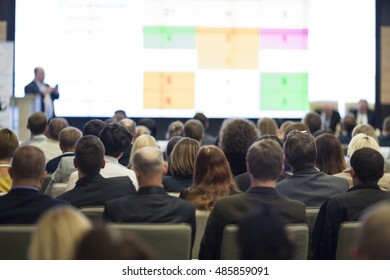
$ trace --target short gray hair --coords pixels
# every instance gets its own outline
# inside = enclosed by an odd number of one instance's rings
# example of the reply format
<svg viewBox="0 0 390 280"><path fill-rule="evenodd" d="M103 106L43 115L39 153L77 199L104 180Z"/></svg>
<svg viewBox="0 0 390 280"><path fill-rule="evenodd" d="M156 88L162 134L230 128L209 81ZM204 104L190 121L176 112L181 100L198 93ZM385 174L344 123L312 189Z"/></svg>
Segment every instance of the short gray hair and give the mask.
<svg viewBox="0 0 390 280"><path fill-rule="evenodd" d="M163 154L160 149L153 147L145 147L138 150L137 151L134 155L132 163L133 167L137 167L144 175L154 175L154 174L163 172L164 168L164 163Z"/></svg>

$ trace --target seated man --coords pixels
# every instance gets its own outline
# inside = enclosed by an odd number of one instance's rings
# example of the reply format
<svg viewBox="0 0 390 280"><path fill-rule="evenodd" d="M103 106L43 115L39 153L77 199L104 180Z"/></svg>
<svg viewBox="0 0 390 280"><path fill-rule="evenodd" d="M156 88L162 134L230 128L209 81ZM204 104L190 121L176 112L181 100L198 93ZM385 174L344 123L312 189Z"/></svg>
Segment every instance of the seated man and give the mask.
<svg viewBox="0 0 390 280"><path fill-rule="evenodd" d="M90 135L81 137L76 145L74 164L78 171L79 179L76 183L74 189L66 192L57 198L68 201L76 207L97 206L104 205L106 201L121 197L130 194L134 194L136 191L132 182L128 176L123 176L111 178L105 178L99 174L101 168L105 167L104 154L105 149L99 138Z"/></svg>
<svg viewBox="0 0 390 280"><path fill-rule="evenodd" d="M344 221L355 221L359 219L363 211L368 207L382 200L390 200L390 193L382 191L377 184L378 180L383 176L384 170L384 160L382 155L377 151L371 148L361 148L353 153L350 161L352 178L354 186L346 193L340 194L333 197L326 201L321 207L313 230L312 250L314 259L335 259L339 227Z"/></svg>
<svg viewBox="0 0 390 280"><path fill-rule="evenodd" d="M54 199L46 195L40 194L41 185L46 175L45 166L45 156L41 150L32 146L24 146L17 149L13 156L12 166L8 170L13 181L11 190L5 195L0 197L0 224L34 224L45 211L54 206L66 204L66 202Z"/></svg>
<svg viewBox="0 0 390 280"><path fill-rule="evenodd" d="M138 150L135 154L133 160L133 167L138 179L139 187L139 192L135 195L131 195L106 202L104 217L109 222L135 223L189 223L192 227L192 235L195 236L195 209L192 204L181 199L168 195L163 188L162 181L165 168L162 152L158 148L146 147Z"/></svg>
<svg viewBox="0 0 390 280"><path fill-rule="evenodd" d="M329 198L337 194L348 191L348 182L344 179L332 176L319 171L315 166L317 152L314 138L308 133L304 131L292 130L287 136L284 146L285 160L288 165L290 165L293 171L293 175L277 183L276 187L279 193L293 199L301 201L305 203L306 207L319 207Z"/></svg>
<svg viewBox="0 0 390 280"><path fill-rule="evenodd" d="M249 149L246 157L247 167L251 180L251 187L245 192L219 199L212 210L208 219L205 231L200 248L199 259L219 259L220 255L221 243L224 227L229 224L238 224L242 218L252 210L264 205L271 207L280 218L283 223L307 223L307 219L304 205L302 202L291 200L283 196L279 195L275 188L276 182L279 176L283 171L283 152L278 143L273 140L265 139L254 143Z"/></svg>
<svg viewBox="0 0 390 280"><path fill-rule="evenodd" d="M34 113L28 118L27 123L27 129L30 130L30 138L27 140L22 142L20 146L24 146L29 145L35 142L41 142L47 139L48 138L44 135L47 131L48 127L48 121L46 116L45 113L41 112L38 112Z"/></svg>

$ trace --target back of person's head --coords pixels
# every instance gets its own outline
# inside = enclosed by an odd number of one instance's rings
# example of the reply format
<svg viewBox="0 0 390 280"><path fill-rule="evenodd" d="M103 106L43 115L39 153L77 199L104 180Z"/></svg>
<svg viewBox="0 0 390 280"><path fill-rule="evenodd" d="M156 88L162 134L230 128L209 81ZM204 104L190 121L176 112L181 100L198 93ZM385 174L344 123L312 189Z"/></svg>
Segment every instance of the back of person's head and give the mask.
<svg viewBox="0 0 390 280"><path fill-rule="evenodd" d="M377 183L379 179L383 176L384 170L384 159L380 152L371 148L366 147L357 150L353 154L350 160L350 164L358 180L362 183Z"/></svg>
<svg viewBox="0 0 390 280"><path fill-rule="evenodd" d="M318 130L320 130L322 125L322 121L320 116L318 113L314 112L308 112L304 117L302 121L304 124L308 126L309 130L310 133L313 134Z"/></svg>
<svg viewBox="0 0 390 280"><path fill-rule="evenodd" d="M246 158L247 165L248 171L253 178L259 180L275 180L279 177L283 170L283 160L284 158L283 151L279 143L274 140L270 139L263 139L252 144L247 153Z"/></svg>
<svg viewBox="0 0 390 280"><path fill-rule="evenodd" d="M151 135L151 133L149 129L149 128L143 125L137 125L136 128L136 135L137 137L145 134L150 135Z"/></svg>
<svg viewBox="0 0 390 280"><path fill-rule="evenodd" d="M257 125L261 135L269 134L270 135L276 135L277 133L278 128L277 124L275 120L271 118L261 118L260 120L259 118Z"/></svg>
<svg viewBox="0 0 390 280"><path fill-rule="evenodd" d="M106 123L99 119L93 119L89 121L83 126L82 132L83 136L89 135L93 135L98 137L101 131L106 125Z"/></svg>
<svg viewBox="0 0 390 280"><path fill-rule="evenodd" d="M144 118L139 121L139 125L147 127L149 129L150 133L153 137L156 137L157 133L157 125L155 121L155 120L148 118Z"/></svg>
<svg viewBox="0 0 390 280"><path fill-rule="evenodd" d="M260 136L258 139L258 141L268 139L272 140L278 143L281 148L283 149L283 143L281 139L275 135L263 134L265 135Z"/></svg>
<svg viewBox="0 0 390 280"><path fill-rule="evenodd" d="M199 120L203 125L205 130L207 129L209 125L209 121L206 115L202 113L199 112L194 115L193 119Z"/></svg>
<svg viewBox="0 0 390 280"><path fill-rule="evenodd" d="M375 141L379 143L379 141L374 128L371 125L367 124L360 124L356 126L355 127L352 132L352 137L356 136L357 134L362 133L367 135L370 136L375 139Z"/></svg>
<svg viewBox="0 0 390 280"><path fill-rule="evenodd" d="M368 147L376 150L379 151L379 147L378 143L374 138L363 133L359 133L353 137L348 145L347 154L351 158L354 153L354 152L364 147Z"/></svg>
<svg viewBox="0 0 390 280"><path fill-rule="evenodd" d="M69 151L73 151L75 148L77 142L82 136L82 134L80 130L74 127L67 127L63 129L62 129L60 133L59 134L59 144L63 152Z"/></svg>
<svg viewBox="0 0 390 280"><path fill-rule="evenodd" d="M356 118L354 114L350 113L349 112L342 120L341 127L344 131L348 133L352 133L352 132L356 125Z"/></svg>
<svg viewBox="0 0 390 280"><path fill-rule="evenodd" d="M284 121L280 126L280 130L283 134L283 136L286 132L287 128L291 125L295 123L294 121L286 120L288 121Z"/></svg>
<svg viewBox="0 0 390 280"><path fill-rule="evenodd" d="M113 120L114 122L118 122L123 119L127 118L126 112L123 110L118 110L114 112Z"/></svg>
<svg viewBox="0 0 390 280"><path fill-rule="evenodd" d="M186 121L184 125L184 136L187 137L194 139L200 142L203 139L205 131L203 125L199 120L191 119L187 121Z"/></svg>
<svg viewBox="0 0 390 280"><path fill-rule="evenodd" d="M172 137L179 136L183 136L184 134L184 124L180 121L174 121L169 124L167 132L167 137L166 135L167 140L171 139Z"/></svg>
<svg viewBox="0 0 390 280"><path fill-rule="evenodd" d="M37 113L33 113L28 119L27 123L27 127L30 131L32 135L38 135L43 134L46 132L48 123L48 120L45 113L41 112L35 112Z"/></svg>
<svg viewBox="0 0 390 280"><path fill-rule="evenodd" d="M58 140L58 138L60 131L66 127L70 126L69 125L66 119L62 118L53 118L49 123L48 133L48 137L51 139L59 141Z"/></svg>
<svg viewBox="0 0 390 280"><path fill-rule="evenodd" d="M180 140L184 138L181 136L175 136L173 137L168 141L166 149L166 155L169 160L169 158L170 156L173 150L173 149Z"/></svg>
<svg viewBox="0 0 390 280"><path fill-rule="evenodd" d="M85 234L81 241L80 241L76 251L76 260L149 260L156 259L154 252L141 240L135 236L128 233L127 234L117 231L104 228L97 228L91 230Z"/></svg>
<svg viewBox="0 0 390 280"><path fill-rule="evenodd" d="M160 149L153 147L145 147L136 151L134 155L132 165L133 163L133 169L141 172L144 176L148 176L152 177L157 175L162 176L164 172L164 164L163 155Z"/></svg>
<svg viewBox="0 0 390 280"><path fill-rule="evenodd" d="M305 131L292 130L288 135L283 148L287 163L292 167L293 171L301 170L307 168L314 167L316 162L317 151L313 136L309 132Z"/></svg>
<svg viewBox="0 0 390 280"><path fill-rule="evenodd" d="M74 259L76 247L81 239L92 227L90 222L80 211L75 209L75 208L62 206L53 208L44 213L37 223L37 227L31 239L29 251L29 259L36 260L67 260Z"/></svg>
<svg viewBox="0 0 390 280"><path fill-rule="evenodd" d="M4 128L0 130L0 160L9 160L13 157L14 152L19 145L19 141L15 133L9 129L8 128Z"/></svg>
<svg viewBox="0 0 390 280"><path fill-rule="evenodd" d="M153 147L158 148L158 144L154 137L148 134L144 134L139 136L138 136L134 142L131 150L129 159L129 163L128 167L131 168L132 166L132 162L134 155L137 151L138 150L144 147Z"/></svg>
<svg viewBox="0 0 390 280"><path fill-rule="evenodd" d="M136 133L136 122L133 120L128 118L124 118L117 122L120 124L126 127L128 131L132 134L133 138L135 137Z"/></svg>
<svg viewBox="0 0 390 280"><path fill-rule="evenodd" d="M182 175L187 176L193 174L195 158L200 148L199 142L194 139L189 138L185 137L178 142L175 146L170 156L170 171L172 175Z"/></svg>
<svg viewBox="0 0 390 280"><path fill-rule="evenodd" d="M286 130L284 136L284 141L282 142L285 142L289 133L294 130L301 131L305 131L309 132L310 131L308 126L303 123L299 122L297 122L289 125Z"/></svg>
<svg viewBox="0 0 390 280"><path fill-rule="evenodd" d="M109 123L100 131L99 137L103 144L105 148L105 154L114 157L118 157L124 152L126 148L128 148L132 141L132 136L130 132L122 125L117 123Z"/></svg>
<svg viewBox="0 0 390 280"><path fill-rule="evenodd" d="M390 260L390 202L387 201L376 204L365 210L361 218L362 224L357 232L355 249L354 251L354 259L379 260Z"/></svg>
<svg viewBox="0 0 390 280"><path fill-rule="evenodd" d="M45 156L41 149L34 146L23 146L16 149L13 156L12 161L12 165L10 169L10 174L14 182L18 180L31 180L29 179L39 180L44 178L46 174L45 171Z"/></svg>
<svg viewBox="0 0 390 280"><path fill-rule="evenodd" d="M241 247L241 259L246 260L285 260L292 259L294 250L294 246L290 240L282 220L275 210L265 204L264 204L250 212L240 220L239 225L238 239Z"/></svg>
<svg viewBox="0 0 390 280"><path fill-rule="evenodd" d="M317 149L317 153L316 166L319 170L327 174L331 175L339 173L343 171L346 167L346 165L343 150L340 141L332 134L323 134L314 139Z"/></svg>
<svg viewBox="0 0 390 280"><path fill-rule="evenodd" d="M80 138L77 142L75 150L75 164L76 168L80 169L85 175L95 175L99 173L103 165L105 150L104 145L98 137L92 135L88 135ZM77 167L76 165L77 161Z"/></svg>
<svg viewBox="0 0 390 280"><path fill-rule="evenodd" d="M335 135L335 132L332 130L328 128L323 129L318 130L313 134L314 138L316 138L324 134L330 134Z"/></svg>

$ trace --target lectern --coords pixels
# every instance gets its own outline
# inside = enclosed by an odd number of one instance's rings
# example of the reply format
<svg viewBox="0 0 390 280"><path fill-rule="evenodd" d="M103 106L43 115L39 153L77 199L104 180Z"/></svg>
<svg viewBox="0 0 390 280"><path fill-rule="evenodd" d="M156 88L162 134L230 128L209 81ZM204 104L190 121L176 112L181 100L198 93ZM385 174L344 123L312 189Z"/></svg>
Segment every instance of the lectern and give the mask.
<svg viewBox="0 0 390 280"><path fill-rule="evenodd" d="M19 140L22 141L29 139L30 133L27 127L27 121L30 115L36 112L41 111L41 94L27 94L22 98L14 97L13 104L14 104L13 109L13 115L14 131L17 132Z"/></svg>

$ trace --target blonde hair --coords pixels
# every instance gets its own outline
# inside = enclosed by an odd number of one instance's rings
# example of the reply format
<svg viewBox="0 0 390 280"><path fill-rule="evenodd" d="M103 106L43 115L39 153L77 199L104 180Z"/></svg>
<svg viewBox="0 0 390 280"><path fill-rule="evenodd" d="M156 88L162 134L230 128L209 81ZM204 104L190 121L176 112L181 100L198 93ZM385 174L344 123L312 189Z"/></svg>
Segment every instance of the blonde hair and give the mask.
<svg viewBox="0 0 390 280"><path fill-rule="evenodd" d="M146 134L150 135L151 133L149 129L145 126L141 125L137 125L139 126L136 126L136 132L135 132L137 136L143 135Z"/></svg>
<svg viewBox="0 0 390 280"><path fill-rule="evenodd" d="M192 175L193 173L195 159L198 152L200 148L200 144L197 140L186 137L178 142L173 149L170 155L170 171L172 175Z"/></svg>
<svg viewBox="0 0 390 280"><path fill-rule="evenodd" d="M351 140L348 146L347 155L352 158L353 153L358 150L364 147L366 147L374 149L379 152L379 146L376 140L372 137L363 133L359 133L354 136Z"/></svg>
<svg viewBox="0 0 390 280"><path fill-rule="evenodd" d="M379 143L379 141L374 128L371 125L367 124L360 124L356 126L355 127L352 132L352 138L356 136L356 135L361 133L366 135L370 136L375 139L376 142Z"/></svg>
<svg viewBox="0 0 390 280"><path fill-rule="evenodd" d="M28 255L30 260L65 260L74 259L76 247L81 239L92 227L91 222L79 211L71 207L61 206L63 207L56 207L46 212L38 221L37 228L34 233L31 240Z"/></svg>
<svg viewBox="0 0 390 280"><path fill-rule="evenodd" d="M141 148L146 147L153 147L158 148L158 146L157 142L153 136L146 134L144 134L137 137L133 144L130 155L129 160L128 168L131 169L132 165L132 161L134 157L135 152Z"/></svg>

